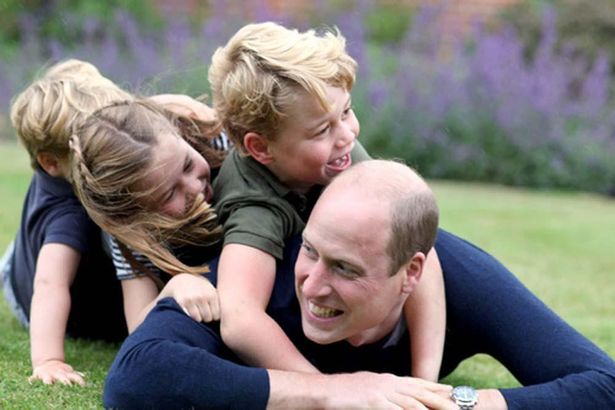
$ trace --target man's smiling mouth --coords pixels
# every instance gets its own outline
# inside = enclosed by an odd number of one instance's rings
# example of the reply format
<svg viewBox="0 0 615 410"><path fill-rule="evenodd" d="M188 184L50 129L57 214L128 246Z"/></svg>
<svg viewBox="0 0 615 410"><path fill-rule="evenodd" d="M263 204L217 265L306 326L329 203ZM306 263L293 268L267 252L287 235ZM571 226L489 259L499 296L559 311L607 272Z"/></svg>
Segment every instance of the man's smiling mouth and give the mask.
<svg viewBox="0 0 615 410"><path fill-rule="evenodd" d="M331 308L322 307L317 305L312 302L308 302L308 307L310 312L315 316L321 318L329 318L337 316L342 314L343 312L339 310Z"/></svg>

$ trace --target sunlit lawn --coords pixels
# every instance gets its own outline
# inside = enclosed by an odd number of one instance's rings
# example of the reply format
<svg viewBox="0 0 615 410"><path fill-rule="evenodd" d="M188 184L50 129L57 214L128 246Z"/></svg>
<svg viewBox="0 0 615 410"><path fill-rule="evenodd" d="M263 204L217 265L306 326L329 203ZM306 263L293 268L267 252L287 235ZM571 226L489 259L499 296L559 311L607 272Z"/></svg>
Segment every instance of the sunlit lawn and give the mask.
<svg viewBox="0 0 615 410"><path fill-rule="evenodd" d="M468 239L494 254L519 276L524 283L565 319L614 357L615 351L615 281L611 280L615 267L613 252L613 233L615 229L615 200L587 194L526 191L495 186L432 181L441 209L443 227ZM0 409L42 408L101 408L101 394L105 373L118 346L81 341L67 341L67 360L77 368L87 373L88 387L75 387L30 385L25 381L30 371L28 335L11 316L2 298L0 305ZM14 144L0 144L0 249L4 249L13 237L18 225L23 198L31 173L25 151ZM501 366L482 355L466 362L446 380L450 383L466 382L478 386L511 386L517 383Z"/></svg>

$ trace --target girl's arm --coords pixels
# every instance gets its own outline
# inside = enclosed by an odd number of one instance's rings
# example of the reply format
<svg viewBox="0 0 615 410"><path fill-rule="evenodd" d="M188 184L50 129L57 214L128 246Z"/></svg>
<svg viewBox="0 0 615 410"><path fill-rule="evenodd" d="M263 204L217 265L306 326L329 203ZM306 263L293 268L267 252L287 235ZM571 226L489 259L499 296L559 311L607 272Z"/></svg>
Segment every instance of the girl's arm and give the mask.
<svg viewBox="0 0 615 410"><path fill-rule="evenodd" d="M160 94L147 98L151 101L178 115L203 121L212 121L217 118L216 111L205 104L189 96L181 94Z"/></svg>
<svg viewBox="0 0 615 410"><path fill-rule="evenodd" d="M167 297L173 297L186 313L196 321L208 322L220 319L220 310L217 292L209 280L204 277L190 274L179 274L172 278L159 293L156 285L152 279L146 276L139 277L122 281L122 286L125 316L130 334L134 331L160 299Z"/></svg>
<svg viewBox="0 0 615 410"><path fill-rule="evenodd" d="M224 246L218 266L218 286L221 308L221 333L225 344L249 365L281 370L289 370L314 373L319 371L308 360L304 358L279 326L265 311L270 298L276 273L276 261L274 257L253 247L233 243Z"/></svg>
<svg viewBox="0 0 615 410"><path fill-rule="evenodd" d="M83 374L74 370L71 366L65 363L64 348L64 340L71 304L70 287L76 275L81 256L78 251L67 245L55 243L43 245L39 253L37 261L30 315L30 328L31 356L33 372L28 381L40 380L47 384L58 382L69 385L74 383L84 385Z"/></svg>
<svg viewBox="0 0 615 410"><path fill-rule="evenodd" d="M442 270L436 253L433 248L427 256L419 284L407 300L404 307L404 313L409 330L411 346L411 371L413 376L433 381L438 380L443 353L446 322L446 305Z"/></svg>
<svg viewBox="0 0 615 410"><path fill-rule="evenodd" d="M149 270L151 275L165 275L144 256L126 248L122 251L117 241L108 234L106 240L118 278L122 284L123 301L125 318L129 333L132 333L143 320L155 304L164 297L173 297L189 316L198 321L208 322L214 320L219 320L220 313L217 292L211 283L205 277L188 274L177 275L170 279L161 291L152 277L145 275L139 276L133 264L141 265L141 268ZM126 258L131 257L132 263ZM125 252L132 253L127 256Z"/></svg>
<svg viewBox="0 0 615 410"><path fill-rule="evenodd" d="M143 320L154 305L159 292L155 282L147 276L141 276L130 279L121 280L125 318L128 328L128 332L132 333Z"/></svg>

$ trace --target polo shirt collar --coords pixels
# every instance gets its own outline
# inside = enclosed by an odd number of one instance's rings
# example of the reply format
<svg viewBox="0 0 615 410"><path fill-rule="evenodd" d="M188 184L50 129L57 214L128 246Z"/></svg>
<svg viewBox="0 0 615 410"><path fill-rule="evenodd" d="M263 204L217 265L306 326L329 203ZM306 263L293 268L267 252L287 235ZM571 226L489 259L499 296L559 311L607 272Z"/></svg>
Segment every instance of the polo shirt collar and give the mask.
<svg viewBox="0 0 615 410"><path fill-rule="evenodd" d="M266 167L260 163L250 156L248 156L244 162L250 173L254 173L261 177L262 179L275 193L277 195L284 198L288 195L292 193L298 195L293 191L281 183L277 177ZM237 151L235 155L240 155Z"/></svg>
<svg viewBox="0 0 615 410"><path fill-rule="evenodd" d="M239 161L240 164L244 164L247 169L247 175L252 173L256 174L274 191L276 195L287 200L297 211L303 219L306 219L316 200L322 191L323 187L319 185L312 187L305 195L294 191L283 185L277 177L266 167L248 155L245 161ZM236 149L234 155L240 155Z"/></svg>
<svg viewBox="0 0 615 410"><path fill-rule="evenodd" d="M43 170L39 168L35 172L35 177L43 188L44 190L57 197L74 196L74 192L72 186L68 181L63 178L59 177L54 177L48 174Z"/></svg>

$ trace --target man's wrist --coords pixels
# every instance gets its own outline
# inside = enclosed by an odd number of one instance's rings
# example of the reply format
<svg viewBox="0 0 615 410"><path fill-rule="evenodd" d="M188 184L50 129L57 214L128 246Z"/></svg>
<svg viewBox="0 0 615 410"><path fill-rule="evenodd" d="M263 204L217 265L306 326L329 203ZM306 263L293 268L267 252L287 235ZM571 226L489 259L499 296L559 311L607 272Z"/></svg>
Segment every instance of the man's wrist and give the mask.
<svg viewBox="0 0 615 410"><path fill-rule="evenodd" d="M281 371L268 369L270 384L270 391L267 409L284 409L301 407L312 408L326 408L325 404L327 397L325 392L327 385L326 381L328 376L311 373L304 373Z"/></svg>
<svg viewBox="0 0 615 410"><path fill-rule="evenodd" d="M474 410L508 410L507 404L501 392L497 389L482 389L478 390L479 400Z"/></svg>

